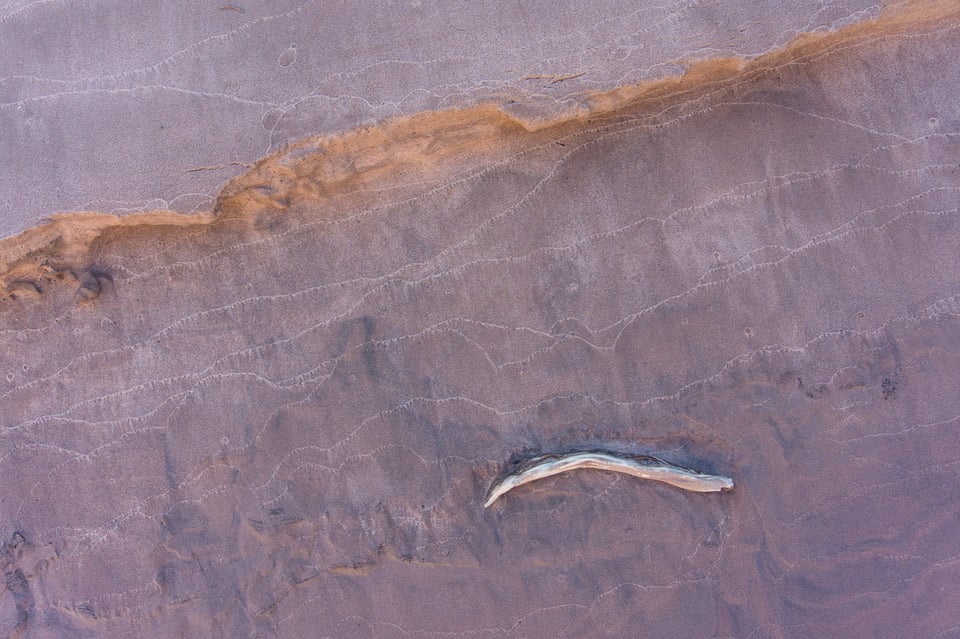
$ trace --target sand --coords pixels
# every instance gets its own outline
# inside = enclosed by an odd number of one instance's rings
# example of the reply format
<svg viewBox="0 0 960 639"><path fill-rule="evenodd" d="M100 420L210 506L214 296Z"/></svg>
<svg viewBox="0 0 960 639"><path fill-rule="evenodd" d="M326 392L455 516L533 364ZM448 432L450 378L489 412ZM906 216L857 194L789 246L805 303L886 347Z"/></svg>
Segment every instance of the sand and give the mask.
<svg viewBox="0 0 960 639"><path fill-rule="evenodd" d="M610 62L603 80L550 69L533 89L437 104L420 95L401 112L329 130L305 116L260 154L199 144L211 163L243 162L235 177L210 177L195 211L151 204L142 211L72 206L85 197L36 188L36 209L19 208L7 229L31 228L0 243L0 550L7 587L0 599L0 635L20 637L593 637L597 636L826 637L950 636L958 628L956 467L960 458L960 220L957 207L960 110L960 16L951 3L907 3L860 15L852 2L822 30L781 10L747 19L748 2L719 7L766 36L721 47L723 29L701 34L689 12L717 21L704 4L685 8L684 20L653 26L659 7L578 17L593 25L520 51L519 25L476 54L489 62L494 49L529 61L580 41L583 61L613 47L603 35L647 18L660 43L675 28L717 45L675 73L643 73L624 52L632 77ZM519 487L484 509L482 496L512 460L545 452L599 448L650 454L735 481L733 492L698 494L601 471L578 471ZM102 176L103 168L79 166L71 189L117 188L136 202L156 197L131 180L138 164ZM203 21L154 70L169 74L215 40ZM302 36L278 54L288 69L316 62ZM0 20L0 27L43 11L59 21L69 8L26 5ZM482 82L470 60L417 66L421 78L435 67ZM376 64L358 61L332 82L369 82ZM216 17L259 24L255 9L237 6ZM34 226L58 206L89 209ZM574 97L538 105L531 97L554 89ZM197 127L199 120L168 105L151 107ZM418 84L388 73L382 91ZM318 6L290 7L286 25ZM168 170L199 160L185 150ZM433 15L418 34L443 27ZM122 135L149 145L136 129Z"/></svg>

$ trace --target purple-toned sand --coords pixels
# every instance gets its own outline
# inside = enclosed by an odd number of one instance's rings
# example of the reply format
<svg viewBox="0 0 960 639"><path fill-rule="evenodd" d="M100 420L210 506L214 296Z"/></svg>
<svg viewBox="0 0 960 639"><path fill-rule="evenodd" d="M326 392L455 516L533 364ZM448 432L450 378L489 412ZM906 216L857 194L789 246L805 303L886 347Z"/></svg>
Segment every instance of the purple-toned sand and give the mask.
<svg viewBox="0 0 960 639"><path fill-rule="evenodd" d="M270 5L7 2L0 13L0 306L0 637L467 637L951 637L960 634L960 36L960 9L952 2L742 2L611 3L427 7L278 2ZM582 470L523 485L484 509L484 493L512 461L550 452L601 449L651 455L735 482L730 492L698 494L609 472Z"/></svg>

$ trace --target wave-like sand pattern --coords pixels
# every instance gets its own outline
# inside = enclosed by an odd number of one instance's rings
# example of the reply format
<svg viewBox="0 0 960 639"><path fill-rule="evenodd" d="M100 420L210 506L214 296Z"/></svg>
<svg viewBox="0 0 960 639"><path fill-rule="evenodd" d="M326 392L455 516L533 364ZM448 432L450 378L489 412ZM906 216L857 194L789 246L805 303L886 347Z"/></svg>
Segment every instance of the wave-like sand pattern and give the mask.
<svg viewBox="0 0 960 639"><path fill-rule="evenodd" d="M960 373L960 172L960 105L950 87L960 86L960 10L945 3L905 3L874 20L799 38L787 47L749 61L715 60L694 65L681 77L580 96L580 108L554 120L526 120L496 105L431 112L287 145L226 185L210 213L70 214L3 242L0 314L0 530L7 589L0 603L0 635L116 636L720 636L948 636L957 630L956 493ZM592 448L661 455L680 466L735 477L736 489L717 498L597 472L552 476L485 510L482 497L506 458Z"/></svg>

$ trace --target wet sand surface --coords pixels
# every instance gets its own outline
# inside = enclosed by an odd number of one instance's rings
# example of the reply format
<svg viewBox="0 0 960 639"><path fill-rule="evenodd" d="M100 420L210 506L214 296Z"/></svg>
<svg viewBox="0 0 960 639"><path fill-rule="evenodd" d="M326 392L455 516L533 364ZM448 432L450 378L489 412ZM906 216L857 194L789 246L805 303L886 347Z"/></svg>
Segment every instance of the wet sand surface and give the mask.
<svg viewBox="0 0 960 639"><path fill-rule="evenodd" d="M533 124L502 108L478 106L420 114L287 145L226 185L206 214L112 218L70 217L3 246L5 296L0 304L0 554L7 587L0 601L0 635L20 637L207 636L242 637L574 637L597 636L832 637L956 636L960 632L958 539L960 444L960 101L960 17L946 9L817 35L749 63L705 63L681 79L591 95L580 112ZM540 453L599 448L651 455L736 481L733 492L699 494L601 471L577 471L517 488L484 509L483 494L511 460Z"/></svg>

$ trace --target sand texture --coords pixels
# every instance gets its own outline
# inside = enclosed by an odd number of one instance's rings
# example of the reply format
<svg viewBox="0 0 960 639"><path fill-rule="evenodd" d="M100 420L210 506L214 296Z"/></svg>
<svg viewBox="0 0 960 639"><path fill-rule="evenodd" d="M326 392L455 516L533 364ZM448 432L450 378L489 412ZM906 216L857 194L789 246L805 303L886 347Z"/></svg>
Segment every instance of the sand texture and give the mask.
<svg viewBox="0 0 960 639"><path fill-rule="evenodd" d="M955 2L715 3L590 3L590 8L444 8L275 3L274 7L117 4L115 14L85 3L7 2L0 11L0 127L3 220L0 265L0 637L464 637L954 637L960 635L960 11ZM602 471L580 470L517 487L484 509L484 493L509 464L533 455L581 449L656 455L678 465L734 479L732 492L698 493ZM76 11L108 31L129 22L156 36L147 46L93 40L84 26L52 37Z"/></svg>

